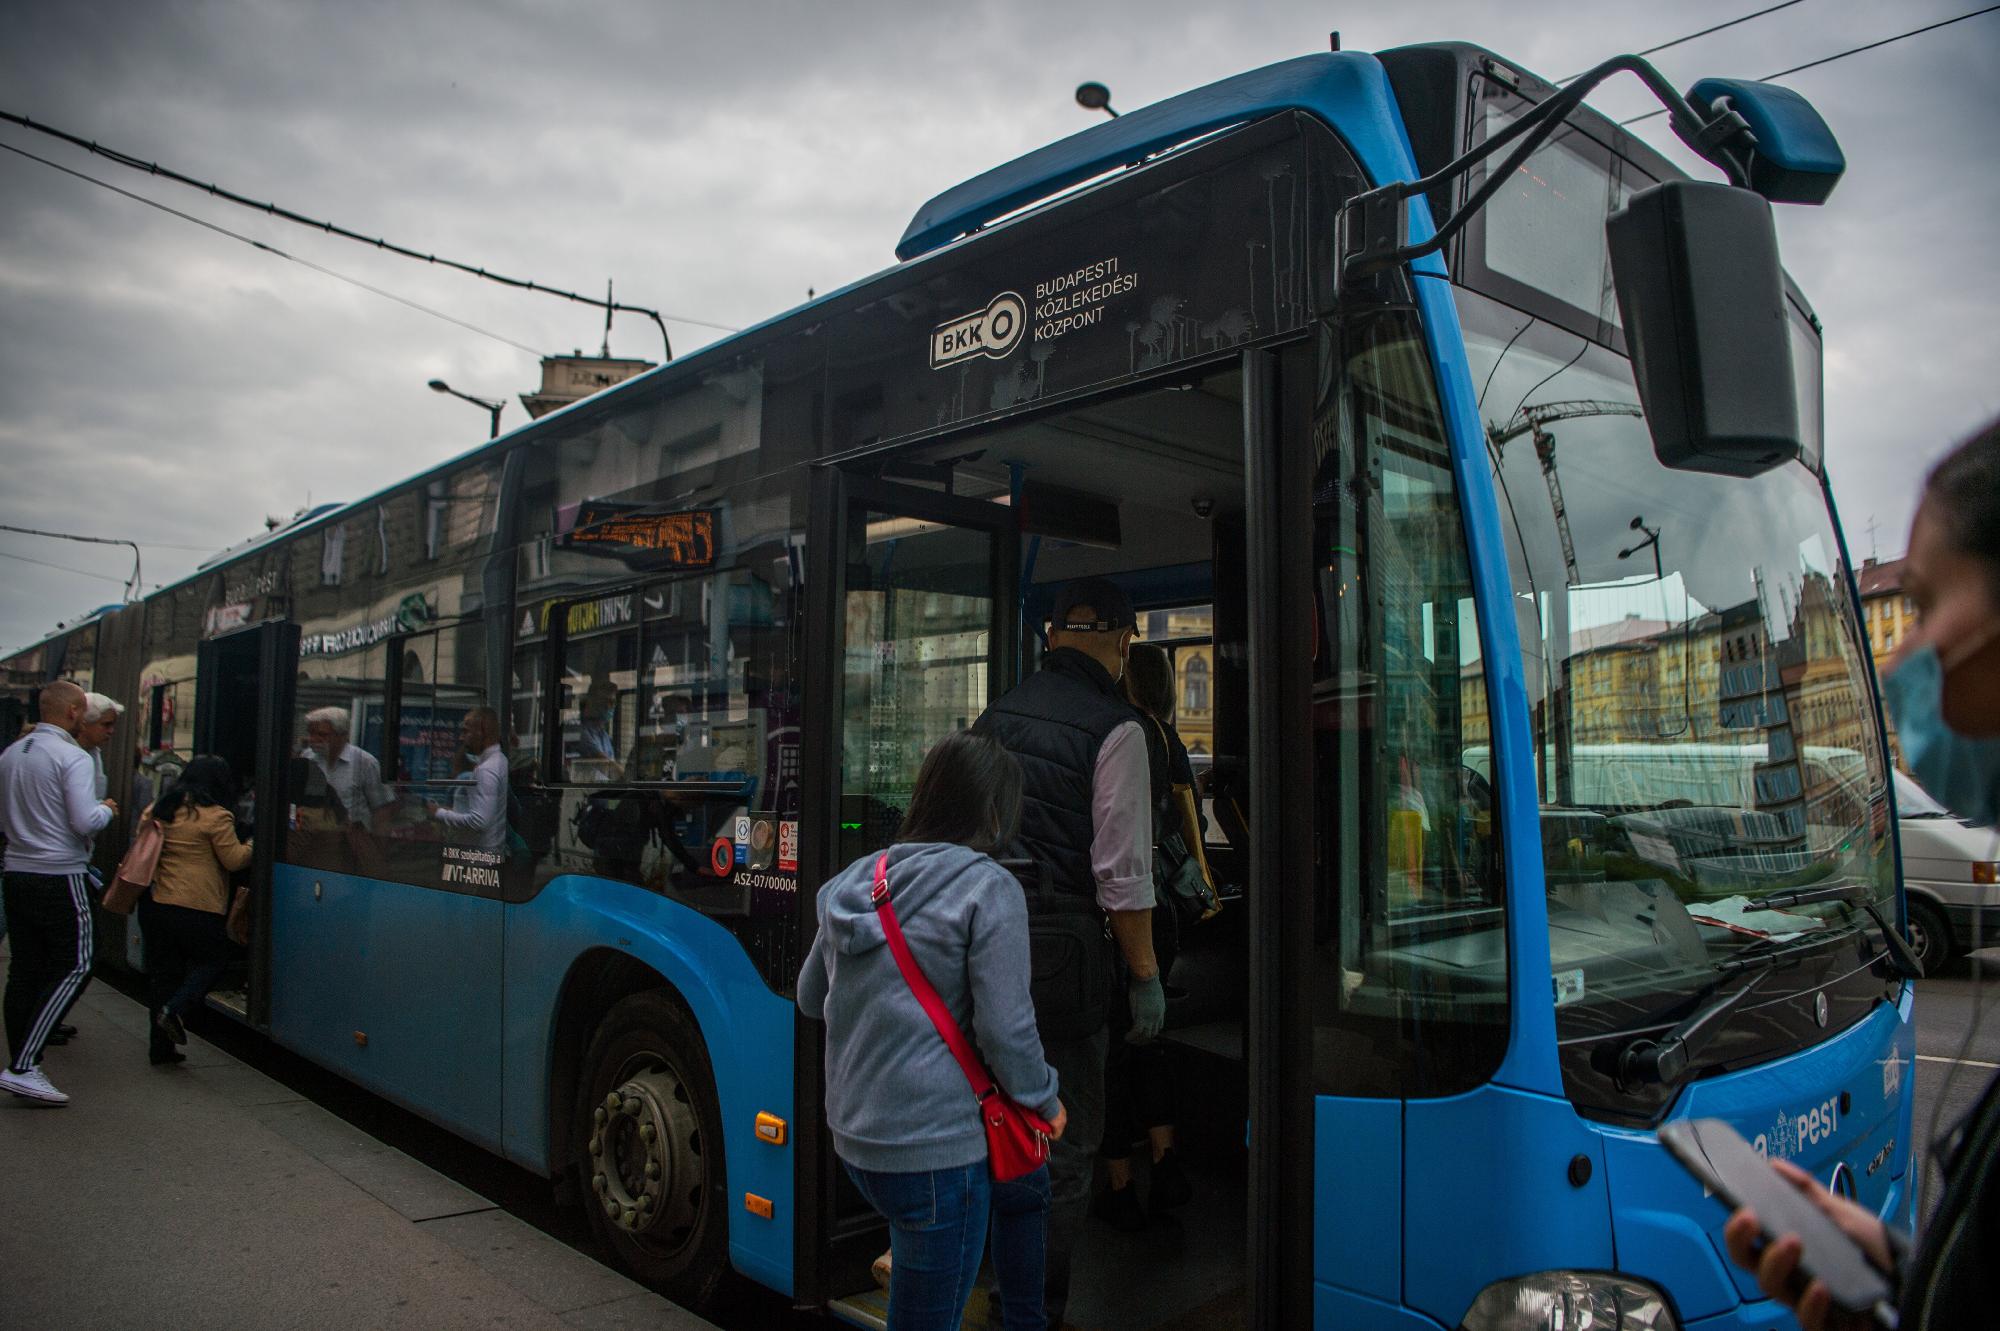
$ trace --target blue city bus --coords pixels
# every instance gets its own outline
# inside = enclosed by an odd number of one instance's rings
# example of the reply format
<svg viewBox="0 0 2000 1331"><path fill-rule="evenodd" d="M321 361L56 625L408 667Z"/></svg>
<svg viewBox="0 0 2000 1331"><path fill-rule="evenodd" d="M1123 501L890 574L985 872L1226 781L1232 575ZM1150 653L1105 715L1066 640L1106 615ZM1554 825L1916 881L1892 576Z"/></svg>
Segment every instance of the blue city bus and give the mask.
<svg viewBox="0 0 2000 1331"><path fill-rule="evenodd" d="M1439 45L1294 58L1107 121L943 192L911 221L891 269L577 403L359 502L317 511L94 623L94 685L133 699L141 744L226 755L248 782L257 912L240 986L213 1001L283 1045L551 1180L626 1270L696 1307L741 1277L864 1326L882 1324L868 1269L885 1233L836 1168L822 1114L822 1033L791 1002L823 879L894 836L921 754L1034 667L1053 588L1082 574L1115 578L1175 660L1179 725L1201 768L1222 913L1183 932L1165 1033L1197 1203L1132 1235L1093 1223L1080 1252L1071 1319L1115 1327L1680 1328L1791 1324L1722 1253L1723 1208L1662 1151L1663 1121L1715 1116L1899 1224L1911 1220L1912 1004L1883 732L1856 595L1820 452L1819 324L1772 258L1767 327L1791 369L1676 401L1654 386L1669 357L1607 248L1607 215L1637 215L1685 174L1573 96L1483 49ZM1693 100L1743 117L1731 178L1782 202L1826 192L1839 157L1795 95L1738 84ZM1692 456L1670 440L1731 391L1797 435L1768 456ZM509 774L503 819L472 835L440 824L433 806L467 806L480 708L492 708ZM345 756L302 749L306 714L337 707L382 785L328 778ZM1691 278L1683 351L1729 324ZM63 673L47 643L8 664L15 690Z"/></svg>

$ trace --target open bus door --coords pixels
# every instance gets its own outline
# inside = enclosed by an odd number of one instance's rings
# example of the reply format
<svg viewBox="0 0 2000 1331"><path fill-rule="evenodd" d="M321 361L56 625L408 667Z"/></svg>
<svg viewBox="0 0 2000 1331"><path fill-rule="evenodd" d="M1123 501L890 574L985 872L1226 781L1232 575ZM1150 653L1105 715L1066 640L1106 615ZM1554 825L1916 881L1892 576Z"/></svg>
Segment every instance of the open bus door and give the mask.
<svg viewBox="0 0 2000 1331"><path fill-rule="evenodd" d="M807 659L799 906L804 937L816 931L816 888L853 859L894 839L922 756L935 741L974 722L987 704L1013 683L1019 664L1019 543L1015 512L1007 505L890 483L825 465L814 471L807 555ZM867 1275L868 1262L886 1246L886 1227L839 1170L823 1116L823 1027L800 1021L795 1052L799 1110L796 1298L817 1303L874 1288Z"/></svg>
<svg viewBox="0 0 2000 1331"><path fill-rule="evenodd" d="M1311 1072L1310 916L1314 858L1313 752L1295 736L1311 710L1312 618L1310 420L1315 377L1310 344L1245 351L1234 379L1217 378L1207 402L1238 406L1238 413L1212 413L1191 445L1207 451L1206 472L1225 477L1241 458L1241 504L1201 547L1133 546L1126 558L1193 557L1211 564L1220 638L1225 600L1230 641L1216 650L1230 665L1232 791L1243 813L1236 864L1245 895L1229 909L1246 954L1233 973L1249 983L1231 995L1226 965L1206 977L1218 1007L1206 1060L1181 1064L1219 1074L1203 1084L1204 1134L1217 1157L1210 1195L1232 1212L1187 1220L1185 1254L1097 1234L1089 1272L1079 1265L1071 1307L1089 1286L1101 1302L1121 1302L1134 1284L1199 1290L1204 1309L1248 1327L1275 1328L1310 1324L1315 1206L1366 1206L1317 1163ZM848 863L893 839L923 752L1016 682L1023 664L1021 531L1038 528L1025 507L892 484L828 464L815 471L808 541L800 930L809 939L816 928L815 888ZM886 1308L867 1277L867 1263L886 1246L886 1229L840 1173L824 1124L822 1028L801 1020L795 1050L799 1158L795 1297L864 1325L879 1324ZM1160 463L1108 438L1105 421L1145 421L1171 387L1077 406L1098 428L1094 467L1113 477ZM1174 1326L1194 1305L1170 1309L1158 1297L1133 1325ZM1140 585L1188 566L1118 568ZM908 472L948 479L954 469L912 460ZM1108 503L1146 492L1112 479ZM1176 1286L1162 1264L1198 1270ZM1197 409L1175 399L1179 417ZM1037 439L1009 437L1028 451Z"/></svg>
<svg viewBox="0 0 2000 1331"><path fill-rule="evenodd" d="M200 643L197 666L194 730L194 753L216 755L228 762L243 795L254 841L248 880L252 895L247 986L241 993L217 992L211 1000L260 1029L268 1031L270 1008L270 937L268 904L274 866L281 855L288 821L287 779L293 749L290 725L301 632L298 624L287 621L271 621Z"/></svg>

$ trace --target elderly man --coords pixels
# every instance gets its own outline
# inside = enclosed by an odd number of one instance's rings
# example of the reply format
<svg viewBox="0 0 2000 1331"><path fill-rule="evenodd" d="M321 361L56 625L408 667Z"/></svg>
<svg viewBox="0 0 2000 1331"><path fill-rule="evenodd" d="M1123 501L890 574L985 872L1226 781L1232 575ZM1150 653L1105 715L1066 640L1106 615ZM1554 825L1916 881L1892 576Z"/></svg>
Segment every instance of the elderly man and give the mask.
<svg viewBox="0 0 2000 1331"><path fill-rule="evenodd" d="M69 681L47 685L40 694L41 724L0 754L0 829L8 841L0 882L10 926L12 958L4 999L4 1020L10 1055L0 1086L16 1095L48 1105L66 1105L69 1097L55 1087L39 1067L44 1045L88 975L92 956L92 935L85 874L92 840L115 817L116 804L96 798L92 763L76 740L88 702L83 690Z"/></svg>
<svg viewBox="0 0 2000 1331"><path fill-rule="evenodd" d="M340 801L350 822L365 826L372 825L376 811L393 802L394 798L383 784L379 763L373 755L349 742L350 726L348 710L337 707L323 707L310 712L305 717L306 740L313 760Z"/></svg>
<svg viewBox="0 0 2000 1331"><path fill-rule="evenodd" d="M90 691L86 696L86 707L76 735L77 744L92 757L96 798L103 799L108 793L108 778L103 756L105 748L115 731L124 710L122 705L106 695Z"/></svg>

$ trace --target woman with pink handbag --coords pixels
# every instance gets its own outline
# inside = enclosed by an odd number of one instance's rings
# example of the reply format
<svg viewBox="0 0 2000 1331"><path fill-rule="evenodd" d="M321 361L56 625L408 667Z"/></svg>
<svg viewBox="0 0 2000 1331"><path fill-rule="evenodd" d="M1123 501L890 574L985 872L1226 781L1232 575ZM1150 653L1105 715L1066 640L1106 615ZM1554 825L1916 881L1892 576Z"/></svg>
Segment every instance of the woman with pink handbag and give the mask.
<svg viewBox="0 0 2000 1331"><path fill-rule="evenodd" d="M235 951L224 924L230 899L228 875L249 865L252 853L249 843L238 841L232 809L235 794L233 774L222 757L197 755L145 813L160 824L163 834L149 890L137 903L144 943L151 1013L149 1061L156 1066L178 1064L186 1058L176 1047L187 1041L183 1019L199 1006Z"/></svg>
<svg viewBox="0 0 2000 1331"><path fill-rule="evenodd" d="M989 854L1013 836L1023 784L1017 761L994 740L959 731L932 748L918 774L897 844L856 861L820 888L817 937L798 979L798 1005L807 1016L827 1022L825 1101L835 1148L858 1189L891 1224L890 1331L942 1331L959 1326L991 1232L1003 1325L1010 1331L1041 1331L1049 1188L1045 1140L1060 1136L1066 1122L1054 1070L1045 1061L1031 1003L1027 910L1020 884Z"/></svg>

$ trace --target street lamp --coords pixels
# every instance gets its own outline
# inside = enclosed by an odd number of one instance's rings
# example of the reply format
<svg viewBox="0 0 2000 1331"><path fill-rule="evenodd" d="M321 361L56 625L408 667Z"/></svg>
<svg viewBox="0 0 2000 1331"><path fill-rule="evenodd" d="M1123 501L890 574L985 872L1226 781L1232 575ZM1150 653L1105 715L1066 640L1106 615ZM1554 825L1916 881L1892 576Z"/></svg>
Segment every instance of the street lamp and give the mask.
<svg viewBox="0 0 2000 1331"><path fill-rule="evenodd" d="M1631 530L1646 532L1646 538L1619 552L1618 558L1622 560L1650 547L1652 551L1656 569L1656 580L1665 581L1659 547L1660 528L1645 526L1643 515L1636 515L1629 524Z"/></svg>
<svg viewBox="0 0 2000 1331"><path fill-rule="evenodd" d="M461 399L485 409L491 413L491 422L489 438L498 438L500 416L504 406L504 401L494 401L466 394L453 389L443 380L434 378L428 382L428 387L435 392L447 394Z"/></svg>
<svg viewBox="0 0 2000 1331"><path fill-rule="evenodd" d="M1117 118L1119 114L1110 105L1110 92L1106 85L1094 81L1080 84L1076 89L1074 94L1076 102L1085 109L1104 110L1111 118Z"/></svg>

